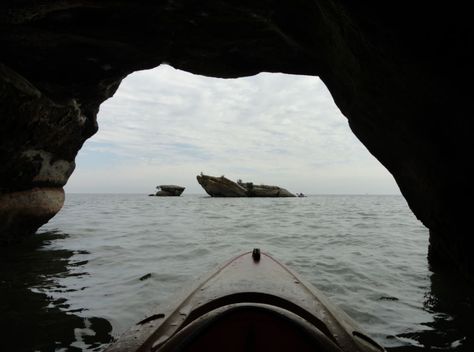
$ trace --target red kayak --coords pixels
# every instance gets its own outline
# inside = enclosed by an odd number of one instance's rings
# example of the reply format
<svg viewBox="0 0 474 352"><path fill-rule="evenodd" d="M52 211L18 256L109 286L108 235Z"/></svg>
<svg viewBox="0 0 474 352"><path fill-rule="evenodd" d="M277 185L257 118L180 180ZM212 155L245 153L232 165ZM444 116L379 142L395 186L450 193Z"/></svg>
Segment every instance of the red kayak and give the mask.
<svg viewBox="0 0 474 352"><path fill-rule="evenodd" d="M154 351L158 352L181 351L263 351L380 352L385 350L362 331L353 320L341 310L330 303L324 295L288 268L268 255L256 250L240 255L221 266L198 283L184 297L175 303L160 307L147 318L138 323L105 350L110 352L127 351Z"/></svg>

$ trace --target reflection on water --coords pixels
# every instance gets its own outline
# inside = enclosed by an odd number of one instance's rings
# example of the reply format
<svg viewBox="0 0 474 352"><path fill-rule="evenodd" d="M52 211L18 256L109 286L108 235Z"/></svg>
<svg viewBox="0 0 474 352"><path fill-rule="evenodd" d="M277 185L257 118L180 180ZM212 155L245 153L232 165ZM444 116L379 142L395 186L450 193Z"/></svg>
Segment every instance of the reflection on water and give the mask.
<svg viewBox="0 0 474 352"><path fill-rule="evenodd" d="M43 248L58 238L64 238L64 234L50 232L34 236L21 244L0 248L0 329L1 333L0 346L0 351L52 351L57 350L80 351L86 348L90 350L101 350L103 346L111 341L111 324L104 318L79 316L80 310L70 310L67 300L59 296L69 288L59 286L57 282L58 278L69 276L72 268L83 266L84 262L75 263L72 258L76 252L62 249ZM46 294L42 291L57 293L56 298Z"/></svg>
<svg viewBox="0 0 474 352"><path fill-rule="evenodd" d="M72 259L77 252L61 249L55 249L51 244L57 239L64 239L66 235L58 233L50 232L35 236L20 245L0 248L0 331L3 336L0 342L0 351L53 351L57 350L80 351L85 349L95 351L99 351L112 341L112 327L108 320L98 317L86 317L81 313L82 309L71 310L65 298L55 298L41 291L56 292L58 297L69 288L58 285L58 279L70 276L88 275L82 271L72 270L85 266L88 261L76 262ZM474 291L472 285L461 278L445 273L438 272L431 275L431 291L426 293L424 307L433 317L433 321L427 322L424 330L405 333L392 337L408 344L387 349L392 352L409 351L474 351L474 344L472 323Z"/></svg>
<svg viewBox="0 0 474 352"><path fill-rule="evenodd" d="M170 199L137 195L68 195L64 209L37 234L20 245L0 248L0 351L99 351L127 328L146 317L153 305L164 303L179 290L189 285L189 281L244 250L260 247L299 273L350 314L366 330L392 352L409 351L474 351L472 318L473 286L461 278L429 270L427 260L428 232L415 219L401 197L387 196L317 196L295 199L219 199L191 195Z"/></svg>
<svg viewBox="0 0 474 352"><path fill-rule="evenodd" d="M474 303L474 289L472 282L468 281L463 277L455 275L453 273L441 271L437 267L437 271L431 275L431 290L425 296L424 309L432 315L433 320L425 323L426 329L397 335L396 338L409 342L413 346L405 347L390 348L389 351L425 351L429 350L442 351L470 352L474 351L474 325L472 320L474 312L473 301Z"/></svg>

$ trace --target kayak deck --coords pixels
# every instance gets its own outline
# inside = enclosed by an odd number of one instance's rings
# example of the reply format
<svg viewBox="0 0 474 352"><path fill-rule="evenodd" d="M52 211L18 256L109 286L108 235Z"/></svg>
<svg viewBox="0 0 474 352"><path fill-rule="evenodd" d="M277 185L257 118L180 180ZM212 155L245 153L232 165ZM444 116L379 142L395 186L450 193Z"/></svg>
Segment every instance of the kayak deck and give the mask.
<svg viewBox="0 0 474 352"><path fill-rule="evenodd" d="M110 352L129 351L255 351L260 350L287 351L384 351L384 349L367 336L344 312L334 306L315 288L298 277L298 275L268 255L256 250L237 256L197 283L193 288L174 304L160 307L147 318L138 323L106 350Z"/></svg>

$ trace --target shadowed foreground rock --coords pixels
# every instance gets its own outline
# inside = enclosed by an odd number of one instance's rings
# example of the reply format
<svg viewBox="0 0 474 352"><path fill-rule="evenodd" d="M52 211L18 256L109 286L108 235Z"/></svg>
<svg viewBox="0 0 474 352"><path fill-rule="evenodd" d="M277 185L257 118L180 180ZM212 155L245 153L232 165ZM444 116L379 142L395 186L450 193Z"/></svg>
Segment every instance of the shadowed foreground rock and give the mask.
<svg viewBox="0 0 474 352"><path fill-rule="evenodd" d="M0 233L5 235L0 238L0 243L7 243L15 240L15 237L9 235L11 232L17 236L27 235L33 233L42 225L51 219L62 207L64 203L64 192L62 188L34 188L29 190L0 194Z"/></svg>
<svg viewBox="0 0 474 352"><path fill-rule="evenodd" d="M134 71L152 68L164 63L193 73L225 78L251 75L264 71L320 76L330 91L336 104L347 118L351 129L372 154L391 172L413 212L430 230L430 255L433 263L450 266L474 276L474 238L471 221L474 195L470 170L474 140L472 136L472 96L474 27L468 2L452 4L435 2L405 5L400 2L369 3L341 0L255 1L168 1L146 2L122 1L21 1L5 0L0 3L0 101L0 192L3 196L32 191L37 188L62 188L74 168L74 159L85 140L97 132L96 115L102 102L113 95L123 78ZM8 206L2 205L2 237L24 234L14 219L21 219L16 206L9 213ZM38 225L48 217L40 215L36 221ZM308 155L308 163L315 161Z"/></svg>
<svg viewBox="0 0 474 352"><path fill-rule="evenodd" d="M219 177L210 176L201 174L196 177L198 182L210 196L215 197L294 197L296 196L283 188L277 186L261 185L254 185L252 182L244 183L239 180L237 183L228 179L223 176Z"/></svg>

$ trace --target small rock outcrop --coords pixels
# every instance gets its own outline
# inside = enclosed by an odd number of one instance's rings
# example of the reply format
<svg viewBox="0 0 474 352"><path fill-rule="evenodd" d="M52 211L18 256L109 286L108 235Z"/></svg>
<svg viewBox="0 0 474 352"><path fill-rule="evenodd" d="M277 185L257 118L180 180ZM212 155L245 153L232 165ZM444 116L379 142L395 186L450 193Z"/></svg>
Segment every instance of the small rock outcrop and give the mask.
<svg viewBox="0 0 474 352"><path fill-rule="evenodd" d="M185 187L174 185L160 185L156 187L158 190L155 194L150 196L180 196L183 192L185 189Z"/></svg>
<svg viewBox="0 0 474 352"><path fill-rule="evenodd" d="M251 182L244 183L240 179L237 183L222 176L216 177L202 174L197 176L197 180L198 182L210 196L215 197L295 197L295 195L283 188L277 186L261 185L255 185Z"/></svg>

